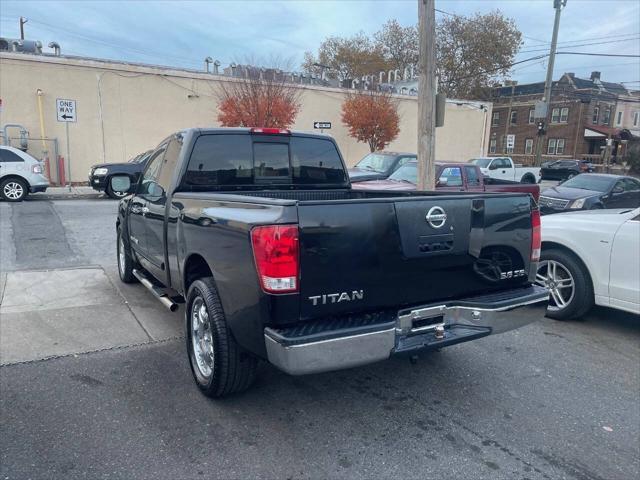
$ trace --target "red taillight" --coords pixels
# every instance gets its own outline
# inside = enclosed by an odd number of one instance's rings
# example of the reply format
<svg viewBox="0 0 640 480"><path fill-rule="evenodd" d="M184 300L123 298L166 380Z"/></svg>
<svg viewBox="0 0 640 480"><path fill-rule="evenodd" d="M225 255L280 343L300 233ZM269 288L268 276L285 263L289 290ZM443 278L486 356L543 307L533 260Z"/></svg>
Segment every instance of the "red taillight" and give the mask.
<svg viewBox="0 0 640 480"><path fill-rule="evenodd" d="M532 234L531 257L531 262L538 262L540 258L541 250L541 221L539 209L535 209L531 211Z"/></svg>
<svg viewBox="0 0 640 480"><path fill-rule="evenodd" d="M255 227L251 232L252 244L256 266L262 289L268 293L286 293L297 292L299 287L299 262L298 229L297 225L272 225Z"/></svg>
<svg viewBox="0 0 640 480"><path fill-rule="evenodd" d="M250 131L251 133L268 134L283 134L290 135L291 133L292 132L288 129L268 128L257 127L253 127Z"/></svg>

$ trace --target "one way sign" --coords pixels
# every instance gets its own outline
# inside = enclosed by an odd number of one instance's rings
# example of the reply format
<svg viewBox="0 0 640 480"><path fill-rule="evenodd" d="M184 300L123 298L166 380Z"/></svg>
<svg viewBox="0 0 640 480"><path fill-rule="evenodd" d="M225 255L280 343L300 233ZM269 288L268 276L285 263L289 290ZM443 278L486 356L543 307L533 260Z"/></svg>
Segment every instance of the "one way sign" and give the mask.
<svg viewBox="0 0 640 480"><path fill-rule="evenodd" d="M56 102L57 120L60 122L76 122L77 119L76 114L76 101L67 99L57 99Z"/></svg>
<svg viewBox="0 0 640 480"><path fill-rule="evenodd" d="M331 122L321 122L317 121L312 125L314 125L314 129L331 129Z"/></svg>

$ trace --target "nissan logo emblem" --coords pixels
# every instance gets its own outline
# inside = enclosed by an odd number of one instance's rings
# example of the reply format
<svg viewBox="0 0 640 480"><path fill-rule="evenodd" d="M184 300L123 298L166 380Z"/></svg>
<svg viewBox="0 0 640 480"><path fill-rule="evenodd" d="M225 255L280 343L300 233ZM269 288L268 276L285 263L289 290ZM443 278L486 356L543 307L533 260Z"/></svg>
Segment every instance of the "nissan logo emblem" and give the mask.
<svg viewBox="0 0 640 480"><path fill-rule="evenodd" d="M435 207L430 208L425 218L431 227L436 228L440 228L445 225L447 217L446 213L445 213L444 209L438 206L433 206Z"/></svg>

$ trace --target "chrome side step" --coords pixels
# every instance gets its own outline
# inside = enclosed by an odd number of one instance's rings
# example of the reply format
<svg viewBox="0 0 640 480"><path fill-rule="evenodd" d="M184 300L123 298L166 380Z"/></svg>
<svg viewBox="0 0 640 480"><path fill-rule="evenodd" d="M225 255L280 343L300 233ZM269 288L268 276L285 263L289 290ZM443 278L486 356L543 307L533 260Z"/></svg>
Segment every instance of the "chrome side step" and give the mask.
<svg viewBox="0 0 640 480"><path fill-rule="evenodd" d="M132 273L140 282L144 286L168 309L173 312L178 309L178 304L171 299L168 295L165 290L153 284L147 277L144 273L136 269L133 269Z"/></svg>

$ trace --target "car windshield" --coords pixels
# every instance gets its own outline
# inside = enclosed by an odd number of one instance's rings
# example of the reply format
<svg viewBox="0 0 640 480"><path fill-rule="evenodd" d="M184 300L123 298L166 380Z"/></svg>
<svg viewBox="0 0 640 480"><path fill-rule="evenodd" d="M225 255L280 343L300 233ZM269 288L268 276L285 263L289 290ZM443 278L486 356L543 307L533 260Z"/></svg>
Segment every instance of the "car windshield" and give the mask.
<svg viewBox="0 0 640 480"><path fill-rule="evenodd" d="M417 163L409 163L402 166L392 174L389 178L391 180L409 182L413 184L417 184Z"/></svg>
<svg viewBox="0 0 640 480"><path fill-rule="evenodd" d="M574 188L601 192L605 192L609 191L615 179L588 174L581 174L583 175L578 175L562 183L562 187Z"/></svg>
<svg viewBox="0 0 640 480"><path fill-rule="evenodd" d="M139 155L130 160L129 163L140 163L144 161L148 157L149 153L150 152L146 152L144 153Z"/></svg>
<svg viewBox="0 0 640 480"><path fill-rule="evenodd" d="M481 168L487 168L493 159L491 158L479 158L475 159L474 159L469 162Z"/></svg>
<svg viewBox="0 0 640 480"><path fill-rule="evenodd" d="M377 153L372 153L367 155L357 163L355 167L361 169L374 171L380 173L385 173L389 171L393 165L396 157L388 155Z"/></svg>

